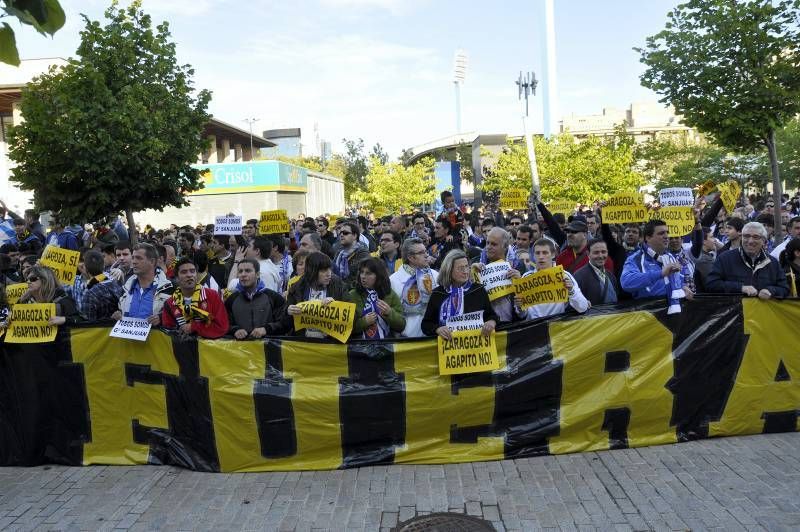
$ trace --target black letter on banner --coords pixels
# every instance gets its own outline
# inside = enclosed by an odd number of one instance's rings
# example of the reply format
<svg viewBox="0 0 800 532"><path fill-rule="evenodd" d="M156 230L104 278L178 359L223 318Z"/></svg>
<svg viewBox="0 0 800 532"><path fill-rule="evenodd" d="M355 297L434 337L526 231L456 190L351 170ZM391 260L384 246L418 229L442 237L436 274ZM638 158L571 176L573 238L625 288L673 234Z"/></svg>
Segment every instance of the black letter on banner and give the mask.
<svg viewBox="0 0 800 532"><path fill-rule="evenodd" d="M136 382L165 385L168 429L142 426L138 420L133 420L134 442L150 445L150 463L177 465L199 471L219 472L219 461L215 445L208 384L208 379L199 375L199 359L197 338L183 339L176 335L171 335L173 352L179 367L179 376L152 371L149 366L126 364L126 378L130 387Z"/></svg>
<svg viewBox="0 0 800 532"><path fill-rule="evenodd" d="M764 433L794 432L797 425L798 411L794 410L783 412L764 412L761 417L765 420L763 432ZM774 380L777 382L791 381L792 379L783 361L784 360L780 360Z"/></svg>
<svg viewBox="0 0 800 532"><path fill-rule="evenodd" d="M30 466L46 463L60 463L75 466L82 465L83 443L91 440L89 410L83 365L74 363L72 355L69 328L60 328L55 340L49 343L17 344L4 343L0 356L0 466Z"/></svg>
<svg viewBox="0 0 800 532"><path fill-rule="evenodd" d="M481 427L455 429L452 435L453 441L476 441L477 437L486 435L505 436L504 455L508 459L549 454L548 438L559 434L559 419L562 388L562 361L553 361L547 322L540 322L524 325L508 331L506 350L507 365L504 371L493 374L458 375L453 377L453 389L456 394L459 388L481 385L494 385L496 391L494 420L488 431Z"/></svg>
<svg viewBox="0 0 800 532"><path fill-rule="evenodd" d="M678 441L708 438L708 422L720 420L732 389L747 346L748 336L744 334L744 321L742 304L738 298L706 296L684 303L683 313L667 315L665 306L653 315L673 333L674 377L667 383L667 387L675 396L671 425L676 426Z"/></svg>
<svg viewBox="0 0 800 532"><path fill-rule="evenodd" d="M630 409L626 407L619 408L607 409L604 415L604 419L601 429L609 433L609 445L610 449L619 449L628 448L628 442L627 431L630 421L631 413ZM623 372L630 369L630 353L626 351L613 351L605 353L605 372Z"/></svg>
<svg viewBox="0 0 800 532"><path fill-rule="evenodd" d="M392 343L352 341L348 346L348 365L349 377L339 378L340 416L342 428L343 468L370 464L393 463L395 454L394 447L404 444L405 426L404 376L395 372Z"/></svg>
<svg viewBox="0 0 800 532"><path fill-rule="evenodd" d="M262 455L266 458L278 458L292 456L297 453L297 442L294 413L291 400L292 380L284 378L283 371L281 349L282 344L280 340L268 339L264 344L266 363L266 372L265 379L255 381L253 393L255 406L255 413Z"/></svg>

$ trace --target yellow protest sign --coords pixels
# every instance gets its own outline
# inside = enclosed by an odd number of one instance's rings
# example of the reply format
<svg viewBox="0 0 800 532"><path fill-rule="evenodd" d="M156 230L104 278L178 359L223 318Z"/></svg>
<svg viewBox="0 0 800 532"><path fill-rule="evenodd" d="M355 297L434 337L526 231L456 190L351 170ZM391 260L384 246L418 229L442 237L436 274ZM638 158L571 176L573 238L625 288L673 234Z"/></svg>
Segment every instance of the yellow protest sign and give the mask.
<svg viewBox="0 0 800 532"><path fill-rule="evenodd" d="M484 336L481 329L457 331L451 333L451 341L438 336L439 374L444 375L461 374L488 371L499 369L500 365L495 339L495 331L488 336Z"/></svg>
<svg viewBox="0 0 800 532"><path fill-rule="evenodd" d="M47 245L39 261L40 264L53 270L58 281L63 285L72 285L75 279L80 255L78 251L70 250L51 245Z"/></svg>
<svg viewBox="0 0 800 532"><path fill-rule="evenodd" d="M559 265L554 267L545 269L529 275L524 276L513 281L513 285L517 296L523 300L521 308L524 309L538 304L568 302L569 298L568 290L564 284L564 271L562 266Z"/></svg>
<svg viewBox="0 0 800 532"><path fill-rule="evenodd" d="M717 186L717 187L720 192L721 198L726 211L729 213L734 212L736 205L741 193L741 187L737 181L733 180L728 181Z"/></svg>
<svg viewBox="0 0 800 532"><path fill-rule="evenodd" d="M606 204L602 209L602 213L603 223L616 224L645 222L647 218L647 213L642 194L633 192L635 193L620 193L613 195L607 200Z"/></svg>
<svg viewBox="0 0 800 532"><path fill-rule="evenodd" d="M270 211L263 211L260 213L259 228L259 233L263 235L279 233L286 233L290 231L289 226L287 212L286 210L274 210Z"/></svg>
<svg viewBox="0 0 800 532"><path fill-rule="evenodd" d="M717 187L713 180L707 180L699 186L698 193L698 197L702 197L707 195L713 191Z"/></svg>
<svg viewBox="0 0 800 532"><path fill-rule="evenodd" d="M528 199L530 192L526 189L508 189L501 191L499 208L506 210L524 210L528 209Z"/></svg>
<svg viewBox="0 0 800 532"><path fill-rule="evenodd" d="M548 210L553 214L557 213L561 213L565 215L572 214L575 209L575 202L568 200L556 200L558 201L553 201L548 204Z"/></svg>
<svg viewBox="0 0 800 532"><path fill-rule="evenodd" d="M5 291L8 304L12 306L16 303L25 292L28 288L28 283L14 283L6 286Z"/></svg>
<svg viewBox="0 0 800 532"><path fill-rule="evenodd" d="M305 301L297 304L303 309L302 314L293 316L295 330L310 328L316 329L344 343L349 339L354 323L355 303L335 301L323 306L320 301Z"/></svg>
<svg viewBox="0 0 800 532"><path fill-rule="evenodd" d="M684 207L672 206L670 207L663 207L657 210L652 210L648 211L648 218L661 220L666 223L669 229L669 237L681 237L689 234L695 229L696 221L692 207Z"/></svg>
<svg viewBox="0 0 800 532"><path fill-rule="evenodd" d="M10 322L5 341L9 343L40 343L54 341L59 327L48 324L48 320L56 314L55 303L41 303L39 304L16 304L11 311Z"/></svg>

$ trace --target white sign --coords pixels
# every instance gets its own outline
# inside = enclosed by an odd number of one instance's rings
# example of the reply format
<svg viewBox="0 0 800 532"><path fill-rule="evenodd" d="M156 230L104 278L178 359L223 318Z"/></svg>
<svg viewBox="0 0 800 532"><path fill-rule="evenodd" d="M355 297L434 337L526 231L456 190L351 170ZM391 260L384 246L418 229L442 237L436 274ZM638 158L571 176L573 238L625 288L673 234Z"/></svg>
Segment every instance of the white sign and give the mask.
<svg viewBox="0 0 800 532"><path fill-rule="evenodd" d="M512 280L508 278L508 273L511 268L510 263L506 261L495 261L486 265L480 275L480 280L489 296L492 301L504 295L514 293Z"/></svg>
<svg viewBox="0 0 800 532"><path fill-rule="evenodd" d="M446 325L451 331L460 331L481 329L484 324L483 316L484 310L473 312L447 318Z"/></svg>
<svg viewBox="0 0 800 532"><path fill-rule="evenodd" d="M142 341L146 341L152 326L146 319L132 318L121 318L113 327L109 335L111 337L121 338Z"/></svg>
<svg viewBox="0 0 800 532"><path fill-rule="evenodd" d="M681 188L676 187L663 189L659 193L659 204L664 207L671 206L688 206L690 207L694 205L694 196L691 188Z"/></svg>
<svg viewBox="0 0 800 532"><path fill-rule="evenodd" d="M243 216L224 215L215 217L214 232L215 235L242 235L242 224Z"/></svg>

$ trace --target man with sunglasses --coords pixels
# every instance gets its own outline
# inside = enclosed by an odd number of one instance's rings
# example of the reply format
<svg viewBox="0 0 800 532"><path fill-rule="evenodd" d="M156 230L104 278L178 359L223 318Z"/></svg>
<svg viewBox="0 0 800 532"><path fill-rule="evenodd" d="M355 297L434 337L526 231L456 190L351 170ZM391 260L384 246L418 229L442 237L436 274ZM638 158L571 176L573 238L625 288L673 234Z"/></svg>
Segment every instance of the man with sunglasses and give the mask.
<svg viewBox="0 0 800 532"><path fill-rule="evenodd" d="M339 276L346 286L346 290L352 289L359 272L358 271L360 262L370 257L369 252L363 247L359 245L359 239L360 233L357 223L350 221L346 221L342 223L338 232L339 238L339 249L333 264L334 273Z"/></svg>
<svg viewBox="0 0 800 532"><path fill-rule="evenodd" d="M563 266L564 269L570 273L574 273L589 263L589 256L587 235L588 231L588 227L583 216L575 216L571 222L566 226L565 230L567 237L567 246L557 257L556 264ZM613 261L607 257L605 266L607 270L613 271Z"/></svg>
<svg viewBox="0 0 800 532"><path fill-rule="evenodd" d="M316 219L316 225L317 231L321 239L327 243L332 246L336 243L336 237L329 229L329 220L323 216L321 216Z"/></svg>

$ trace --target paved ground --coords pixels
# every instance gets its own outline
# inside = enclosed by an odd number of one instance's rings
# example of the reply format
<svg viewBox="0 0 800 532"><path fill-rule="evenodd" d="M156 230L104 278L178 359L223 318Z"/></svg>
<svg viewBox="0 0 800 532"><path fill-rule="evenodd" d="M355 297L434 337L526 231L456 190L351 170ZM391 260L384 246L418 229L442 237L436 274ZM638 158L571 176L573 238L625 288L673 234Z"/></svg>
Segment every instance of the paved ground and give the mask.
<svg viewBox="0 0 800 532"><path fill-rule="evenodd" d="M415 515L444 511L467 513L489 519L498 530L562 529L567 530L800 530L800 433L719 439L657 447L494 462L438 466L387 466L324 472L244 474L206 474L165 467L69 467L0 468L0 530L192 530L201 529L238 530L279 529L386 530Z"/></svg>

